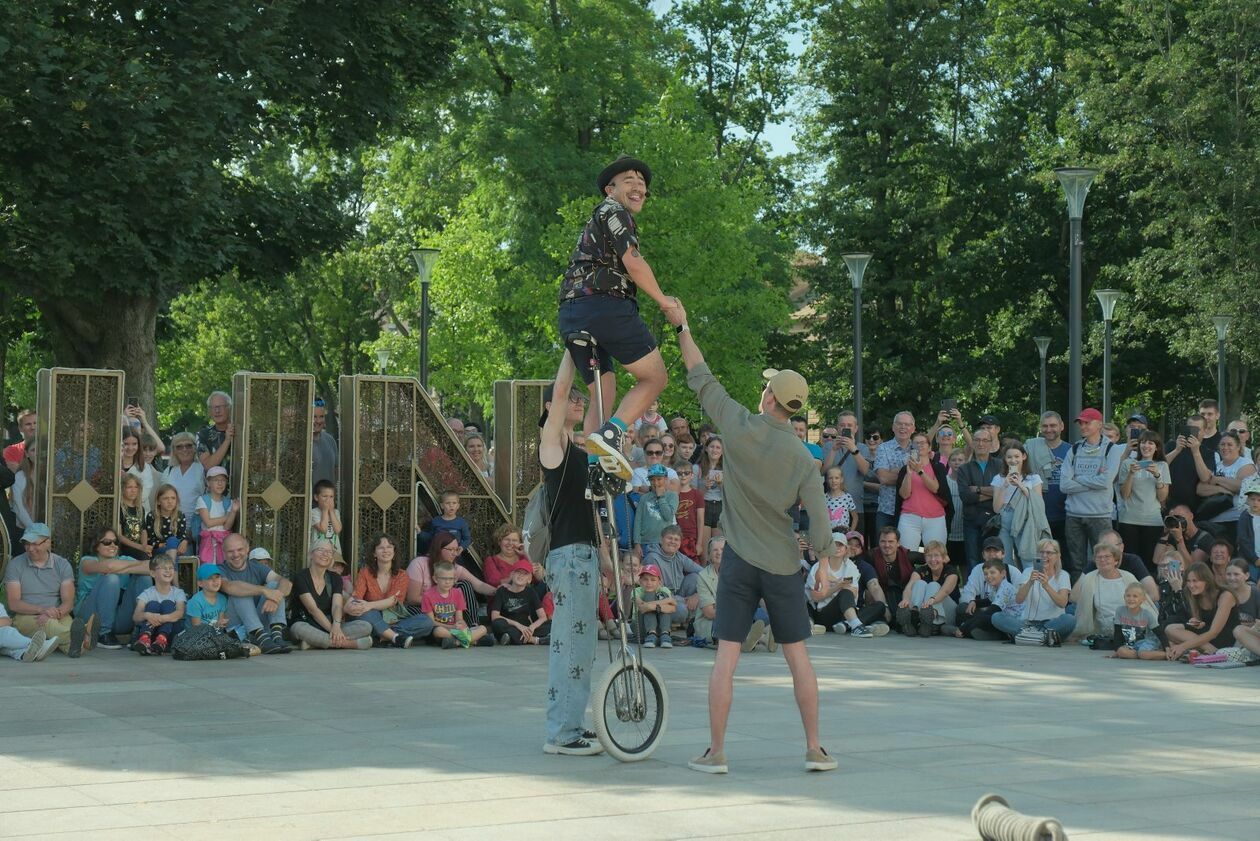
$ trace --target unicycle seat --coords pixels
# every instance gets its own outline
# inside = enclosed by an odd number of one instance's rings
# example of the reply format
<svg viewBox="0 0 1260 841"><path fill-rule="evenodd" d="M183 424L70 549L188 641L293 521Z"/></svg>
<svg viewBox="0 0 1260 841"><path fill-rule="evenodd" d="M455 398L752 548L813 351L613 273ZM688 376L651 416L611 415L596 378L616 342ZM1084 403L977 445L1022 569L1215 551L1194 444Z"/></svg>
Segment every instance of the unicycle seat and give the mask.
<svg viewBox="0 0 1260 841"><path fill-rule="evenodd" d="M566 344L573 344L580 347L592 347L597 346L598 342L593 335L586 331L575 331L565 335L565 340Z"/></svg>

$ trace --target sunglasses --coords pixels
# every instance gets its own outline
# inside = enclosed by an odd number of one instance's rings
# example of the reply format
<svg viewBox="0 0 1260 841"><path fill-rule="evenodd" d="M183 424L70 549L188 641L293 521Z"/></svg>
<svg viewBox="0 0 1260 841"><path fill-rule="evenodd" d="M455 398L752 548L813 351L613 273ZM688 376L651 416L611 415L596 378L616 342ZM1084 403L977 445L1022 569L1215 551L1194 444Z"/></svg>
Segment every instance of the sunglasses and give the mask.
<svg viewBox="0 0 1260 841"><path fill-rule="evenodd" d="M645 454L649 456L658 456L663 455L663 450L646 450Z"/></svg>
<svg viewBox="0 0 1260 841"><path fill-rule="evenodd" d="M175 445L174 449L191 449L195 445L188 443L183 443Z"/></svg>
<svg viewBox="0 0 1260 841"><path fill-rule="evenodd" d="M115 539L103 539L98 542L97 546L114 546L118 545L118 541Z"/></svg>
<svg viewBox="0 0 1260 841"><path fill-rule="evenodd" d="M821 438L825 440L834 439L838 438L838 435L834 434L822 433Z"/></svg>

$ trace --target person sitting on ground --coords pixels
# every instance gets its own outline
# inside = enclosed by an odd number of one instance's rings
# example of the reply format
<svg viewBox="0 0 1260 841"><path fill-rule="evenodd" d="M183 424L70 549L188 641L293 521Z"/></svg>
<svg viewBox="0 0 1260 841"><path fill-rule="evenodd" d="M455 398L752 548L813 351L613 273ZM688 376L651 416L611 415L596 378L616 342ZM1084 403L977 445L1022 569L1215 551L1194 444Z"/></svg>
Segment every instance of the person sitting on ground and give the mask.
<svg viewBox="0 0 1260 841"><path fill-rule="evenodd" d="M182 589L175 585L176 573L174 561L163 555L153 559L148 563L153 584L136 597L132 619L135 624L135 638L131 645L132 650L144 656L166 654L170 649L171 643L177 633L181 630L186 609L187 596Z"/></svg>
<svg viewBox="0 0 1260 841"><path fill-rule="evenodd" d="M262 561L271 559L269 553L261 547L252 553L245 537L238 534L229 534L222 545L225 561L219 567L222 578L221 590L228 595L229 626L241 628L245 640L260 648L263 654L287 653L292 649L284 640L286 632L284 599L291 594L292 583Z"/></svg>
<svg viewBox="0 0 1260 841"><path fill-rule="evenodd" d="M1234 545L1228 540L1219 538L1213 542L1209 551L1209 565L1218 588L1226 586L1225 576L1228 564L1234 555Z"/></svg>
<svg viewBox="0 0 1260 841"><path fill-rule="evenodd" d="M675 516L676 523L682 531L683 537L680 549L684 555L702 564L706 562L700 548L708 544L708 527L704 525L705 505L704 494L693 486L694 465L684 460L676 463L676 470L679 477L678 506Z"/></svg>
<svg viewBox="0 0 1260 841"><path fill-rule="evenodd" d="M896 474L897 498L894 506L902 542L911 550L918 549L921 543L937 542L944 544L948 538L949 522L953 514L945 467L933 459L928 438L924 433L915 433L910 440L910 450L906 462Z"/></svg>
<svg viewBox="0 0 1260 841"><path fill-rule="evenodd" d="M529 558L524 552L524 544L519 530L511 523L502 523L495 531L492 538L499 551L482 559L482 570L486 585L497 588L507 582L514 567L523 560L529 563Z"/></svg>
<svg viewBox="0 0 1260 841"><path fill-rule="evenodd" d="M291 593L291 619L288 631L290 637L304 651L312 648L365 650L372 647L372 624L361 619L344 622L344 602L341 577L331 571L333 547L325 541L318 541L311 548L308 555L308 566L294 574Z"/></svg>
<svg viewBox="0 0 1260 841"><path fill-rule="evenodd" d="M1149 572L1140 557L1127 551L1126 546L1119 532L1115 530L1107 530L1100 533L1099 541L1111 544L1117 548L1121 554L1120 569L1132 575L1143 587L1152 602L1158 603L1161 598L1159 584ZM1084 570L1087 574L1096 568L1095 563L1091 560Z"/></svg>
<svg viewBox="0 0 1260 841"><path fill-rule="evenodd" d="M130 633L133 627L132 610L140 594L152 586L149 563L120 555L120 547L116 531L106 525L96 531L81 557L75 614L85 620L95 617L94 626L97 631L96 645L105 650L121 650L123 645L116 635Z"/></svg>
<svg viewBox="0 0 1260 841"><path fill-rule="evenodd" d="M888 600L890 606L901 602L904 588L908 586L916 564L923 562L923 556L916 552L911 552L900 544L900 535L896 527L886 526L880 532L877 548L870 556L870 562L876 573L881 587Z"/></svg>
<svg viewBox="0 0 1260 841"><path fill-rule="evenodd" d="M664 465L657 463L648 468L649 489L640 496L636 512L633 543L638 546L646 546L660 543L662 530L667 526L675 525L679 499L678 494L666 488L668 478Z"/></svg>
<svg viewBox="0 0 1260 841"><path fill-rule="evenodd" d="M1218 586L1210 568L1205 564L1194 564L1185 573L1185 584L1190 617L1183 623L1171 623L1164 628L1169 644L1166 650L1168 660L1178 660L1192 652L1211 655L1219 648L1231 646L1235 643L1235 630L1239 624L1238 602L1232 592Z"/></svg>
<svg viewBox="0 0 1260 841"><path fill-rule="evenodd" d="M423 595L421 605L423 613L434 622L433 639L438 640L443 650L461 646L467 648L473 645L493 645L493 639L487 636L487 628L483 625L466 622L468 608L461 590L455 586L456 582L455 564L448 561L440 561L433 566L433 585Z"/></svg>
<svg viewBox="0 0 1260 841"><path fill-rule="evenodd" d="M1116 612L1124 606L1124 590L1130 583L1137 583L1136 577L1120 568L1124 552L1113 542L1098 542L1094 548L1094 570L1082 575L1073 587L1070 600L1076 605L1074 637L1089 639L1095 637L1110 638Z"/></svg>
<svg viewBox="0 0 1260 841"><path fill-rule="evenodd" d="M342 530L342 522L336 504L336 486L326 478L315 483L313 491L313 505L310 512L311 543L322 540L328 543L337 551L341 551L340 537Z"/></svg>
<svg viewBox="0 0 1260 841"><path fill-rule="evenodd" d="M1001 515L1001 528L1000 537L1005 547L1005 562L1021 569L1036 557L1038 541L1052 537L1042 496L1043 483L1040 475L1032 472L1027 454L1021 445L1013 444L1003 450L1003 473L992 480L993 496L993 510Z"/></svg>
<svg viewBox="0 0 1260 841"><path fill-rule="evenodd" d="M197 499L196 512L200 522L198 555L202 563L219 563L224 560L226 541L234 526L240 507L240 502L227 495L228 473L223 467L215 466L207 470L207 493Z"/></svg>
<svg viewBox="0 0 1260 841"><path fill-rule="evenodd" d="M7 606L12 615L13 627L29 638L42 629L48 637L58 637L58 649L73 659L90 650L94 640L95 618L70 617L76 600L73 568L67 560L51 551L51 532L46 524L37 521L24 531L21 538L25 551L9 560L4 573Z"/></svg>
<svg viewBox="0 0 1260 841"><path fill-rule="evenodd" d="M478 596L488 599L493 596L497 589L476 577L471 571L457 563L462 551L458 540L452 532L443 531L436 534L431 542L429 555L417 557L410 562L407 568L409 583L407 595L407 604L422 605L424 594L433 588L433 567L442 562L450 563L454 567L455 587L461 592L467 613L464 618L465 626L478 626Z"/></svg>
<svg viewBox="0 0 1260 841"><path fill-rule="evenodd" d="M947 625L942 628L943 635L982 640L1000 639L1002 634L993 627L992 617L1002 611L1013 617L1023 614L1023 605L1017 601L1017 588L1008 578L1009 567L994 551L989 558L990 552L985 549L986 558L976 570L981 573L982 579L978 586L973 586L969 579L960 598L956 627Z"/></svg>
<svg viewBox="0 0 1260 841"><path fill-rule="evenodd" d="M1126 586L1124 594L1124 607L1116 612L1115 625L1124 641L1110 657L1121 659L1139 659L1162 660L1167 658L1156 632L1159 621L1157 610L1141 586L1137 583Z"/></svg>
<svg viewBox="0 0 1260 841"><path fill-rule="evenodd" d="M869 560L865 551L865 539L861 532L856 530L853 530L846 533L845 538L849 548L848 557L856 563L860 560L869 564Z"/></svg>
<svg viewBox="0 0 1260 841"><path fill-rule="evenodd" d="M1196 525L1194 512L1186 505L1178 505L1171 508L1164 520L1165 534L1160 540L1155 551L1155 563L1158 568L1163 568L1171 561L1177 561L1185 569L1197 562L1208 563L1209 553L1214 537Z"/></svg>
<svg viewBox="0 0 1260 841"><path fill-rule="evenodd" d="M661 571L662 583L678 600L677 608L671 616L675 625L684 625L698 601L697 592L699 574L704 568L681 553L681 529L675 525L663 528L660 543L650 548L644 555L644 566L655 565Z"/></svg>
<svg viewBox="0 0 1260 841"><path fill-rule="evenodd" d="M1238 606L1239 625L1250 627L1260 620L1260 589L1249 580L1250 568L1246 561L1240 558L1235 558L1230 561L1225 574L1227 590L1233 595Z"/></svg>
<svg viewBox="0 0 1260 841"><path fill-rule="evenodd" d="M673 644L670 632L673 616L679 607L679 601L661 581L661 571L656 565L648 563L642 569L639 576L639 585L633 593L637 631L644 648L672 648Z"/></svg>
<svg viewBox="0 0 1260 841"><path fill-rule="evenodd" d="M119 523L116 531L123 550L127 556L140 560L148 560L150 556L150 544L145 530L146 510L141 500L142 484L139 478L129 473L122 477L120 488Z"/></svg>
<svg viewBox="0 0 1260 841"><path fill-rule="evenodd" d="M376 638L387 644L403 649L411 647L413 640L425 638L432 633L433 625L429 618L422 613L411 613L405 604L410 581L401 563L401 554L392 538L382 533L373 538L370 548L356 577L352 597L346 601L345 614L354 619L368 622Z"/></svg>
<svg viewBox="0 0 1260 841"><path fill-rule="evenodd" d="M902 633L909 635L917 632L920 636L927 637L940 632L940 625L955 625L957 603L958 569L948 563L948 555L944 542L930 541L924 550L925 564L917 568L909 579L898 606L897 623Z"/></svg>
<svg viewBox="0 0 1260 841"><path fill-rule="evenodd" d="M889 628L883 621L886 608L880 599L867 599L865 605L858 607L864 591L873 584L878 589L878 582L869 564L863 564L869 572L864 574L858 564L848 556L848 542L842 536L834 542L833 553L828 562L815 562L806 577L807 608L812 621L838 634L848 633L857 638L870 638L886 634Z"/></svg>
<svg viewBox="0 0 1260 841"><path fill-rule="evenodd" d="M491 601L489 613L492 632L500 645L536 645L549 643L550 623L539 598L531 586L533 579L533 568L528 559L520 562L512 569L507 581L502 584Z"/></svg>
<svg viewBox="0 0 1260 841"><path fill-rule="evenodd" d="M990 617L994 628L1012 639L1027 625L1053 635L1056 640L1069 638L1075 626L1076 617L1066 609L1070 601L1072 585L1068 573L1062 569L1061 549L1057 541L1049 539L1039 543L1037 560L1027 572L1027 578L1017 586L1016 600L1022 607L1022 614L1018 611L1002 611ZM1008 572L1015 573L1011 567Z"/></svg>
<svg viewBox="0 0 1260 841"><path fill-rule="evenodd" d="M191 540L186 519L180 508L180 501L177 489L170 484L162 484L154 494L154 509L145 519L144 532L148 539L151 558L165 553L173 560L188 555L191 550Z"/></svg>
<svg viewBox="0 0 1260 841"><path fill-rule="evenodd" d="M196 627L204 623L221 631L229 630L228 597L221 592L222 578L220 567L214 564L200 565L197 571L199 592L187 601L185 617L190 627Z"/></svg>
<svg viewBox="0 0 1260 841"><path fill-rule="evenodd" d="M0 656L6 656L21 662L37 662L46 658L49 653L57 647L59 640L56 636L49 637L43 629L35 630L29 638L15 628L4 606L0 603Z"/></svg>
<svg viewBox="0 0 1260 841"><path fill-rule="evenodd" d="M706 646L712 644L714 640L712 631L716 613L716 595L720 576L721 558L726 542L723 537L715 537L708 541L706 553L707 562L698 577L697 586L697 607L693 621L694 632L693 639L703 641Z"/></svg>

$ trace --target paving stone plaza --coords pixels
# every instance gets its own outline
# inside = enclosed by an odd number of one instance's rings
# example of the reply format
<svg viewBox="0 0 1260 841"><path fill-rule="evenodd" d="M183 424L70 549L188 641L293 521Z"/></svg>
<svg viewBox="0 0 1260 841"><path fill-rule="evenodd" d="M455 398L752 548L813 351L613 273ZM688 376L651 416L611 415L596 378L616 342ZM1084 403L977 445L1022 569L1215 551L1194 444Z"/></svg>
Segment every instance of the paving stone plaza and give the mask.
<svg viewBox="0 0 1260 841"><path fill-rule="evenodd" d="M808 643L820 676L824 743L841 761L838 772L807 775L801 768L803 745L785 663L761 650L742 659L727 746L731 774L713 777L688 771L686 761L707 745L706 682L713 652L682 648L648 653L664 674L670 695L669 732L652 759L628 766L610 759L542 755L545 651L530 648L297 653L243 661L187 663L97 650L75 662L56 654L43 664L3 663L0 673L0 836L27 839L316 839L329 838L516 839L836 838L851 839L975 839L968 813L979 796L993 790L1026 814L1058 817L1072 839L1255 839L1260 836L1260 669L1216 671L1164 663L1115 662L1081 648L1050 650L940 639L857 640L826 635Z"/></svg>

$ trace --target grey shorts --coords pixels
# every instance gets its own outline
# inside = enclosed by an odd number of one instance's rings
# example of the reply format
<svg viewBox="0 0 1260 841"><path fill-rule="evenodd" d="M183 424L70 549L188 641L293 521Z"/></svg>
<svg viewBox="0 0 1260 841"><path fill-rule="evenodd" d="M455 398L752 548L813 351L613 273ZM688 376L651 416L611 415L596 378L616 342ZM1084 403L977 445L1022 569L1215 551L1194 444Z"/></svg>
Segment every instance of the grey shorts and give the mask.
<svg viewBox="0 0 1260 841"><path fill-rule="evenodd" d="M763 599L776 641L783 644L799 642L811 637L812 623L807 613L803 577L798 573L774 574L752 565L737 554L728 542L724 549L716 596L716 614L712 635L719 640L743 643L754 620L754 613Z"/></svg>

